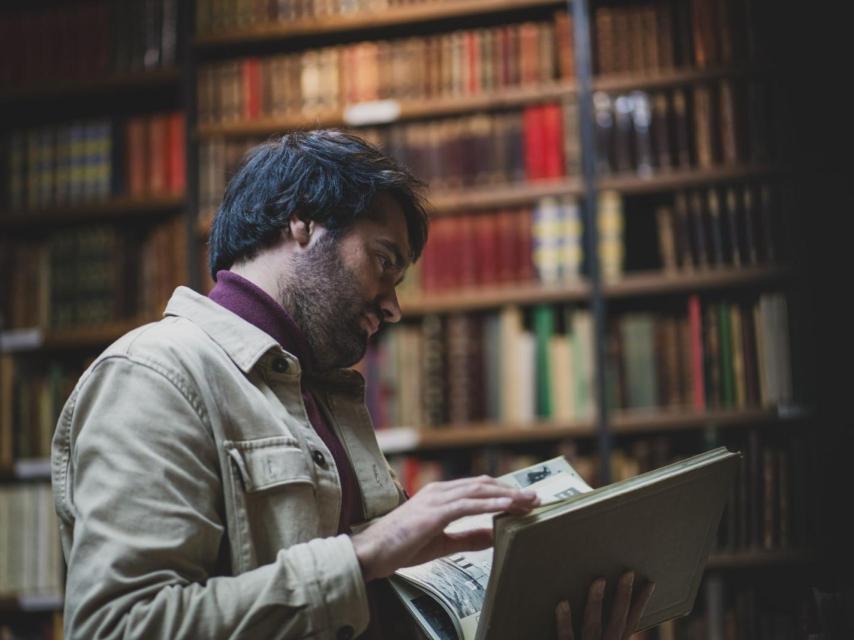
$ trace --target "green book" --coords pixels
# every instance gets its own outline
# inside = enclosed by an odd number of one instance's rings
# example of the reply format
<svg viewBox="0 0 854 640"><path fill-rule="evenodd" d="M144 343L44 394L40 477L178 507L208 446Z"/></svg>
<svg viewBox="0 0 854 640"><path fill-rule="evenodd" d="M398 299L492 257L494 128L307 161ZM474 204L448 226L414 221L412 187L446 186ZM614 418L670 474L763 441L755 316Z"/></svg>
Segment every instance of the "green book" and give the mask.
<svg viewBox="0 0 854 640"><path fill-rule="evenodd" d="M721 391L721 403L723 407L734 407L736 398L733 362L733 350L731 324L730 305L726 303L720 303L718 306L719 318L718 326L720 334L719 340L720 356Z"/></svg>
<svg viewBox="0 0 854 640"><path fill-rule="evenodd" d="M651 314L643 313L625 315L620 322L623 363L626 381L626 408L648 408L656 406L658 397L654 337L654 319Z"/></svg>
<svg viewBox="0 0 854 640"><path fill-rule="evenodd" d="M535 338L535 364L536 386L536 415L541 418L549 418L553 417L554 400L551 396L551 384L550 342L554 332L554 313L551 307L547 305L538 305L533 310L533 323Z"/></svg>

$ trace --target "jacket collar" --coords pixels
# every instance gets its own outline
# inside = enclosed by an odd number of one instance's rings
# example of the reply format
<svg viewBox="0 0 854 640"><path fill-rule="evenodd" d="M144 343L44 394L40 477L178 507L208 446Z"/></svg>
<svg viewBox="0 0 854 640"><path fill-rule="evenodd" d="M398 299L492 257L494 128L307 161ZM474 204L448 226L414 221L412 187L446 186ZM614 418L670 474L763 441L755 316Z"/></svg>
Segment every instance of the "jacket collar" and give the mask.
<svg viewBox="0 0 854 640"><path fill-rule="evenodd" d="M170 316L185 318L203 330L229 357L244 373L248 373L269 350L274 349L283 351L278 343L273 337L212 300L185 286L178 286L168 302L164 314L165 318Z"/></svg>
<svg viewBox="0 0 854 640"><path fill-rule="evenodd" d="M300 365L297 356L284 350L274 338L254 325L207 297L185 286L179 286L174 292L168 303L164 312L165 317L180 317L186 319L196 325L214 341L244 373L248 374L268 352L272 350L288 356L299 369ZM362 397L364 393L364 378L356 371L343 369L322 373L313 373L309 376L311 381L335 390Z"/></svg>

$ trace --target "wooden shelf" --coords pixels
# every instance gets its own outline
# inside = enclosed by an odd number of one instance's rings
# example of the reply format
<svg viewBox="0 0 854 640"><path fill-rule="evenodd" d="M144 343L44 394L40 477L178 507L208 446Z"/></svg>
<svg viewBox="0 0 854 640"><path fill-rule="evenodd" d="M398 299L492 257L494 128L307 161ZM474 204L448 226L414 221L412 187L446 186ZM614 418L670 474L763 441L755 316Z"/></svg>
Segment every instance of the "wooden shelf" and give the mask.
<svg viewBox="0 0 854 640"><path fill-rule="evenodd" d="M615 190L624 194L639 194L693 187L704 186L710 183L741 180L768 177L781 172L782 169L768 166L742 165L740 166L724 166L707 169L696 169L663 171L654 173L648 176L626 175L600 177L597 182L597 188L604 190Z"/></svg>
<svg viewBox="0 0 854 640"><path fill-rule="evenodd" d="M709 427L748 427L763 423L771 423L783 420L794 420L806 417L808 413L805 409L797 407L784 407L780 408L757 408L696 411L689 409L669 409L625 410L613 412L610 418L612 434L627 434L698 429Z"/></svg>
<svg viewBox="0 0 854 640"><path fill-rule="evenodd" d="M487 423L460 425L450 425L439 428L427 428L421 429L409 428L379 429L377 434L381 447L386 454L405 452L523 442L544 441L575 437L592 437L595 433L593 422L557 423L546 421L533 424L505 424Z"/></svg>
<svg viewBox="0 0 854 640"><path fill-rule="evenodd" d="M0 212L0 229L18 229L37 228L46 224L86 222L100 220L117 220L132 217L142 217L153 214L163 214L181 209L185 204L184 196L161 196L148 198L114 198L106 200L38 210L8 211Z"/></svg>
<svg viewBox="0 0 854 640"><path fill-rule="evenodd" d="M194 44L197 48L207 49L239 44L248 44L287 40L291 38L325 34L342 33L374 28L433 21L464 16L471 16L539 7L561 6L565 3L554 0L448 0L444 2L433 2L406 6L388 7L377 13L363 13L279 22L245 29L206 34L196 37Z"/></svg>
<svg viewBox="0 0 854 640"><path fill-rule="evenodd" d="M61 612L63 608L64 598L63 594L33 594L29 595L9 596L0 596L0 612L7 613L34 612L52 612L56 611Z"/></svg>
<svg viewBox="0 0 854 640"><path fill-rule="evenodd" d="M37 328L22 330L13 330L5 332L0 336L0 353L19 352L41 350L65 350L72 349L102 347L114 341L129 331L151 320L146 318L142 318L134 320L120 321L98 325L59 330L44 330Z"/></svg>
<svg viewBox="0 0 854 640"><path fill-rule="evenodd" d="M769 73L771 69L740 67L721 67L709 69L679 68L667 70L602 75L594 78L592 84L593 90L612 92L619 92L635 90L650 90L697 83L719 79L755 75L761 75Z"/></svg>
<svg viewBox="0 0 854 640"><path fill-rule="evenodd" d="M38 459L17 460L11 468L0 468L0 480L45 480L49 481L51 478L50 458L40 458Z"/></svg>
<svg viewBox="0 0 854 640"><path fill-rule="evenodd" d="M532 304L588 300L590 295L590 288L585 282L572 285L554 286L545 286L537 284L526 284L498 287L482 287L458 290L453 292L400 300L404 317L419 316L431 313L466 311L495 308L510 304L528 305Z"/></svg>
<svg viewBox="0 0 854 640"><path fill-rule="evenodd" d="M429 295L415 296L400 299L404 317L419 316L431 313L443 313L498 308L509 304L526 305L590 300L591 288L585 281L572 284L547 286L534 283L502 286L467 288ZM623 298L684 293L704 290L754 286L780 281L789 276L790 270L780 267L766 267L757 266L741 268L720 268L684 273L645 272L626 275L619 281L603 285L603 295L609 298Z"/></svg>
<svg viewBox="0 0 854 640"><path fill-rule="evenodd" d="M381 449L388 454L515 443L559 440L565 438L587 438L597 435L594 421L584 421L571 423L541 421L527 424L474 423L462 425L449 425L433 428L415 428L405 427L376 430ZM800 418L808 415L805 410L795 409L756 409L695 412L688 410L652 410L645 412L615 412L611 419L613 434L622 434L697 429L709 426L728 427L746 426Z"/></svg>
<svg viewBox="0 0 854 640"><path fill-rule="evenodd" d="M121 90L148 90L160 87L178 86L181 75L178 68L166 68L125 74L96 79L82 80L60 80L42 83L37 85L4 89L0 95L0 104L7 104L17 102L28 102L109 92Z"/></svg>
<svg viewBox="0 0 854 640"><path fill-rule="evenodd" d="M683 273L670 273L658 271L631 273L624 276L621 280L605 284L603 290L604 296L612 298L635 297L706 290L760 285L782 280L790 275L790 270L780 267L750 266L752 267L733 267L713 268Z"/></svg>
<svg viewBox="0 0 854 640"><path fill-rule="evenodd" d="M446 191L429 198L434 215L444 215L458 213L477 209L506 207L535 203L538 199L549 196L578 195L582 192L581 182L576 179L563 179L506 185L482 186L456 191Z"/></svg>
<svg viewBox="0 0 854 640"><path fill-rule="evenodd" d="M742 552L726 553L712 553L706 565L706 569L736 569L778 567L809 564L812 558L810 553L800 550L776 550L772 551L760 550L751 550Z"/></svg>
<svg viewBox="0 0 854 640"><path fill-rule="evenodd" d="M247 121L241 121L202 125L198 127L199 138L227 137L264 136L290 130L334 126L360 126L469 113L480 110L491 110L517 106L558 99L570 95L576 91L575 83L552 83L530 88L508 88L478 95L442 98L426 100L386 100L375 103L361 103L342 109L318 110L306 115L300 114ZM374 105L395 107L389 112L382 108L383 114L375 119L369 117L364 121L355 114L360 110L369 110Z"/></svg>

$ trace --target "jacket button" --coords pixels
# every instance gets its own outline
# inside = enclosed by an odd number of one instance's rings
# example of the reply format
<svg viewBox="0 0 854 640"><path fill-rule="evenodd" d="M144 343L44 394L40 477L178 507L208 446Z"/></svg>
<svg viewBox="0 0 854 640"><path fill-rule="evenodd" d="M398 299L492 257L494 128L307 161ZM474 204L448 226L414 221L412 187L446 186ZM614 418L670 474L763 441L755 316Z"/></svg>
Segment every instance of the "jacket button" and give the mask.
<svg viewBox="0 0 854 640"><path fill-rule="evenodd" d="M322 468L326 468L326 461L324 456L321 451L315 450L312 455L312 457L315 463Z"/></svg>
<svg viewBox="0 0 854 640"><path fill-rule="evenodd" d="M354 635L354 630L352 626L346 625L338 629L337 636L337 640L351 640Z"/></svg>
<svg viewBox="0 0 854 640"><path fill-rule="evenodd" d="M289 368L289 364L286 358L277 358L273 360L272 365L274 372L279 373L286 373Z"/></svg>

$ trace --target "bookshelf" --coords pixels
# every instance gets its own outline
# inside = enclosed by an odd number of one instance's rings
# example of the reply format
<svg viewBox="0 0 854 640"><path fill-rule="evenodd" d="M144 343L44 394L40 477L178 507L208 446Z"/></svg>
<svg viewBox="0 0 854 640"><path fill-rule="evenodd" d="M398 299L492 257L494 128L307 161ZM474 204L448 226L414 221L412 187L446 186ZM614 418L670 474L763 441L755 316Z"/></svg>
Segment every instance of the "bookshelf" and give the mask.
<svg viewBox="0 0 854 640"><path fill-rule="evenodd" d="M665 438L702 448L701 434L712 433L736 446L755 436L772 448L807 434L817 418L806 396L783 402L672 404L630 409L606 397L614 384L615 336L663 317L687 320L689 299L699 300L701 310L738 306L752 312L765 295L794 291L802 276L796 255L769 256L759 239L756 259L710 259L691 265L693 248L682 248L669 269L655 231L658 208L679 209L678 197L690 198L715 192L723 204L729 189L775 188L799 177L789 153L756 152L746 123L726 124L731 113L748 120L750 106L766 87L784 83L786 67L769 55L751 55L747 48L709 48L718 36L691 22L691 14L717 5L718 0L673 3L660 1L436 0L383 6L371 11L366 3L336 4L304 3L304 15L266 15L240 13L249 3L231 2L217 15L210 0L180 4L175 62L146 68L142 57L128 53L124 66L101 63L96 75L51 78L44 69L31 80L0 84L0 108L12 114L63 99L82 104L80 117L103 115L120 95L174 94L185 118L186 181L178 193L112 192L82 204L0 207L0 241L14 246L43 236L46 229L105 224L140 229L179 219L172 242L148 253L145 264L165 254L188 271L185 279L200 288L205 279L199 258L225 180L246 148L274 133L329 125L354 129L417 169L431 153L445 161L454 155L436 143L425 153L421 147L447 129L475 145L507 135L520 159L526 155L525 117L544 105L559 107L563 120L544 137L561 139L556 171L531 164L495 163L486 179L477 172L458 184L443 174L430 175L434 229L473 217L489 217L510 210L531 215L531 226L554 201L575 208L577 264L559 266L573 277L551 277L531 247L544 236L531 235L528 262L508 278L426 287L423 279L400 293L408 340L447 340L457 364L471 356L458 332L518 323L528 355L536 350L533 324L553 310L554 336L563 341L575 318L590 348L580 378L589 401L585 408L542 409L536 388L520 401L534 403L535 411L501 417L444 397L442 412L410 422L394 409L377 416L381 445L397 465L421 462L425 476L476 469L494 472L499 467L475 465L494 451L541 455L574 447L596 458L596 482L612 477L634 444ZM465 85L424 80L423 86L395 86L402 76L381 86L350 86L351 93L324 84L330 58L369 44L405 52L404 39L441 59L448 41L485 61L500 33L514 33L524 25L551 49L538 73L502 82L469 72L458 58L456 74L468 78ZM153 303L128 317L64 328L30 322L10 328L7 320L0 335L0 357L5 363L32 358L35 378L57 361L72 359L68 375L84 365L79 353L91 353L158 314ZM713 556L708 568L722 573L813 567L816 558L806 548L722 551ZM644 119L630 121L628 155L620 150L618 98L648 97L650 139L635 137ZM44 458L4 461L0 455L0 480L5 486L46 481ZM385 378L368 363L368 385L386 385L409 398L409 411L425 390L397 389L392 379L409 370L401 360ZM23 604L15 597L0 599L3 614L55 610L48 596L46 605ZM258 77L286 78L297 69L307 74L250 97ZM650 38L649 15L689 33L688 42L665 30ZM470 390L474 375L464 365L448 382ZM678 137L679 118L685 118L689 138L683 150ZM663 155L658 117L663 117L670 137ZM536 378L535 358L514 374ZM283 86L302 101L278 104ZM620 34L630 56L614 50L614 34ZM611 194L619 195L619 217L610 217ZM377 55L373 68L388 72L391 63ZM602 115L612 118L610 134L596 125ZM445 455L457 463L451 467L430 466ZM713 137L729 125L738 131L727 139ZM478 147L481 157L493 157L499 147ZM12 116L0 124L2 134L14 129ZM111 60L117 45L101 43ZM781 136L776 130L765 132L766 143ZM171 290L171 283L156 288L160 297ZM619 220L616 233L604 220ZM554 18L567 9L568 23ZM375 359L389 365L388 351ZM210 88L219 90L211 109ZM476 136L488 119L488 134Z"/></svg>
<svg viewBox="0 0 854 640"><path fill-rule="evenodd" d="M187 67L184 2L132 2L12 3L0 10L0 161L0 264L8 276L0 290L0 528L0 636L62 638L64 569L50 484L49 444L58 412L79 375L97 352L132 328L160 315L167 290L186 280L189 177L184 91Z"/></svg>

